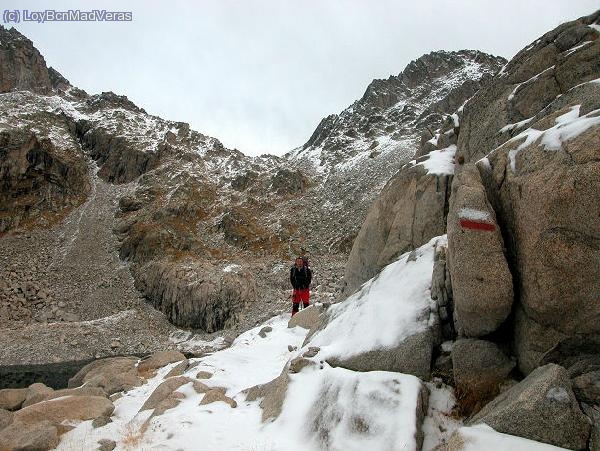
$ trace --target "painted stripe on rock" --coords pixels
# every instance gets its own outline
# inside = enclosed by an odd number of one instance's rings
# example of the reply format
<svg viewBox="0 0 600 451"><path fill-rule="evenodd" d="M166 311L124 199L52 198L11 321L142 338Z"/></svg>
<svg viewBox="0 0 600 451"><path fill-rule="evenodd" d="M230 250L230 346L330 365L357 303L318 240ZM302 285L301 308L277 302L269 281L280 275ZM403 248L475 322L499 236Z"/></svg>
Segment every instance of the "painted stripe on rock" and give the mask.
<svg viewBox="0 0 600 451"><path fill-rule="evenodd" d="M460 226L466 229L478 230L489 231L493 231L496 229L494 224L492 223L478 221L467 219L460 219Z"/></svg>

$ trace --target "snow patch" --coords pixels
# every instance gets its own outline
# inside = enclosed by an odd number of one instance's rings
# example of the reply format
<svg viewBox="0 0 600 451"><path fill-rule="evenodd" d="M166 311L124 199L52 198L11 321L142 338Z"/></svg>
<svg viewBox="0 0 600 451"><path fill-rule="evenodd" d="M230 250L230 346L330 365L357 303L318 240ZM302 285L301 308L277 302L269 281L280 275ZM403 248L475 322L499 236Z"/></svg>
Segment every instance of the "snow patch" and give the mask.
<svg viewBox="0 0 600 451"><path fill-rule="evenodd" d="M418 164L425 167L429 175L453 175L455 166L454 161L454 157L457 149L456 145L450 145L449 147L432 151L428 154L429 158Z"/></svg>

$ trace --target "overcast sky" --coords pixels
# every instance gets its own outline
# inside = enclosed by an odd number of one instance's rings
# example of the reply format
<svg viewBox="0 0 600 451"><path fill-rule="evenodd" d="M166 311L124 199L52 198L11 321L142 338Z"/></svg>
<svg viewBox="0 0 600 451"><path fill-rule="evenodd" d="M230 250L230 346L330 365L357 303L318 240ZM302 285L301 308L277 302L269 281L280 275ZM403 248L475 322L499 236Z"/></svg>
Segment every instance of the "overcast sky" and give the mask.
<svg viewBox="0 0 600 451"><path fill-rule="evenodd" d="M598 5L597 0L457 0L453 1L401 0L204 0L117 0L2 0L2 9L36 10L101 9L112 11L133 11L133 21L120 23L20 23L15 27L32 39L47 61L75 85L93 94L109 90L125 95L151 113L170 119L188 122L198 131L218 138L228 147L253 155L264 153L282 154L306 141L322 117L342 110L362 95L370 80L398 74L411 60L433 50L477 49L509 58L539 36L562 22L592 13Z"/></svg>

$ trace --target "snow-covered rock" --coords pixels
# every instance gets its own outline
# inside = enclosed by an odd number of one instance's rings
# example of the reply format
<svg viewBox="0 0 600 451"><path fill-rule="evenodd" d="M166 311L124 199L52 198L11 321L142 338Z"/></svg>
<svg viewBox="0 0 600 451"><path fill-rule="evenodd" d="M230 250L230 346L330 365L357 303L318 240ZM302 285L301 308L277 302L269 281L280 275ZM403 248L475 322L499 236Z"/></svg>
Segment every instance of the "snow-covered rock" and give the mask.
<svg viewBox="0 0 600 451"><path fill-rule="evenodd" d="M447 239L443 236L431 239L428 243L411 252L403 254L397 261L386 266L376 277L365 283L359 291L341 303L331 306L325 313L325 318L319 330L313 332L308 345L319 347L320 351L317 357L334 365L360 371L383 370L413 374L426 379L429 377L432 350L437 332L431 305L431 294L430 289L436 243Z"/></svg>

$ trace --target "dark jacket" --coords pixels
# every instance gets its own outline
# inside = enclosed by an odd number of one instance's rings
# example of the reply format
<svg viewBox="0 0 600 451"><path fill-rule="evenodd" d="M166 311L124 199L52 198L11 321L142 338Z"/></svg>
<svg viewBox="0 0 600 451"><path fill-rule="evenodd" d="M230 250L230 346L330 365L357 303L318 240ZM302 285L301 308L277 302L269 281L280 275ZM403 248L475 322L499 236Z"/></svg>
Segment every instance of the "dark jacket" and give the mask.
<svg viewBox="0 0 600 451"><path fill-rule="evenodd" d="M309 267L304 266L299 270L295 265L290 268L290 280L291 284L294 289L304 289L309 288L311 282L312 276L312 272Z"/></svg>

